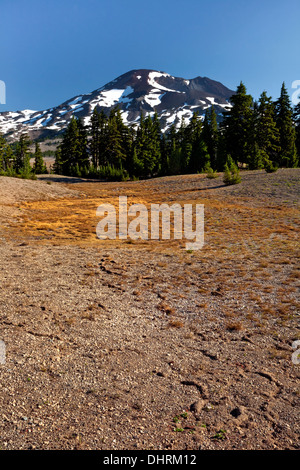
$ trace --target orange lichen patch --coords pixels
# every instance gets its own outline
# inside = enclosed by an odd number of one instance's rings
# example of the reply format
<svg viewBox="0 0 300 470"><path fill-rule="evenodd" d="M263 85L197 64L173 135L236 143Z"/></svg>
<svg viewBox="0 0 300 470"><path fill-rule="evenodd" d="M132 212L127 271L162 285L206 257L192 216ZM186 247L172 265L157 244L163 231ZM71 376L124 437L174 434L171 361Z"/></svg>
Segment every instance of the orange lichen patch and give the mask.
<svg viewBox="0 0 300 470"><path fill-rule="evenodd" d="M179 197L175 202L182 204L204 204L204 221L206 246L216 248L221 245L235 251L237 247L243 246L243 251L256 249L255 242L268 242L269 247L281 245L285 238L296 240L297 233L293 226L283 224L280 216L281 212L275 209L262 210L257 208L242 207L238 204L209 199L181 201ZM97 238L96 227L100 219L96 214L98 206L105 203L112 204L116 209L116 221L118 230L118 196L104 193L101 198L89 197L79 199L40 201L29 202L20 206L22 210L22 221L18 225L21 230L29 236L34 238L54 241L58 243L65 240L82 243L104 243ZM150 204L157 201L157 196L149 191L142 196L133 194L128 198L128 207L133 204L143 204L147 207L150 217ZM151 221L149 218L149 239L146 244L157 244L182 246L183 240L172 240L173 233L171 229L171 240L156 241L151 240L150 227ZM120 244L131 240L120 240L116 239ZM131 239L132 243L136 244L139 242ZM192 228L195 228L195 220Z"/></svg>
<svg viewBox="0 0 300 470"><path fill-rule="evenodd" d="M202 249L192 254L194 258L203 258L207 257L250 260L260 256L260 275L266 279L267 274L263 271L274 255L280 253L282 258L291 259L290 252L295 254L298 235L298 212L296 207L269 203L258 205L254 198L229 194L222 195L224 188L216 189L205 186L207 179L202 175L188 175L181 177L171 177L142 181L123 182L119 183L89 182L65 185L68 189L76 189L80 197L35 201L18 204L19 217L13 225L18 227L19 233L39 243L94 245L101 247L114 246L125 246L129 248L141 248L149 250L184 250L186 243L184 238L175 240L171 219L171 231L169 240L151 240L151 203L171 205L178 202L183 209L184 204L192 204L193 208L198 204L204 204L204 245ZM133 240L129 238L121 241L118 237L118 212L119 196L127 196L128 209L132 204L144 204L148 211L149 230L147 240ZM101 240L97 237L96 228L100 218L96 213L98 206L109 203L116 209L117 235L116 240ZM196 226L194 215L193 226L194 231Z"/></svg>

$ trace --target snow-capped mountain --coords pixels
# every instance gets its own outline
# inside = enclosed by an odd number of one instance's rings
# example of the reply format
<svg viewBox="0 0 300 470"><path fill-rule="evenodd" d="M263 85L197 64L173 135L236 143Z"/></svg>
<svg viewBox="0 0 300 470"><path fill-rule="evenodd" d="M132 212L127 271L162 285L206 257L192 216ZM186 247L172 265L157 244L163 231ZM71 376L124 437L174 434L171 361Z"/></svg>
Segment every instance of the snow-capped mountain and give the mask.
<svg viewBox="0 0 300 470"><path fill-rule="evenodd" d="M179 125L183 117L187 122L196 110L201 116L209 106L214 105L217 115L221 116L223 111L230 108L230 97L235 93L218 82L205 77L197 77L190 80L172 76L166 73L152 70L141 69L131 71L124 74L100 88L90 93L76 96L53 108L42 111L27 110L12 112L0 112L0 133L11 139L15 139L23 132L29 133L32 138L54 137L58 135L66 128L72 116L81 117L87 126L90 122L90 118L96 106L108 114L112 108L118 106L122 114L123 121L127 124L138 123L142 111L145 116L157 112L161 125L162 131L166 131L172 124Z"/></svg>

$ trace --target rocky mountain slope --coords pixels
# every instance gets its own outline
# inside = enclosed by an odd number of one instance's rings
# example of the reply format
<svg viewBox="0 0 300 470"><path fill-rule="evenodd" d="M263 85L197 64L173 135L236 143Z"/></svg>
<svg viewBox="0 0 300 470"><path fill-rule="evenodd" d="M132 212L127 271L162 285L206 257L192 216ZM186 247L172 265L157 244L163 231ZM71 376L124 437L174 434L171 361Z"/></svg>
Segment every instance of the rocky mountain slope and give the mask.
<svg viewBox="0 0 300 470"><path fill-rule="evenodd" d="M142 111L145 115L157 112L164 132L173 124L179 124L182 118L189 120L195 111L202 115L209 106L214 105L217 114L221 117L223 111L230 108L230 98L235 92L218 82L205 77L198 77L189 80L172 76L166 73L152 70L141 69L127 72L104 86L92 92L76 96L55 107L43 111L25 110L13 112L0 112L0 132L9 138L15 139L23 132L29 133L32 138L54 137L60 134L68 124L72 116L81 117L86 125L88 125L93 111L96 107L108 114L112 108L118 106L122 113L122 118L126 124L132 124L138 122Z"/></svg>

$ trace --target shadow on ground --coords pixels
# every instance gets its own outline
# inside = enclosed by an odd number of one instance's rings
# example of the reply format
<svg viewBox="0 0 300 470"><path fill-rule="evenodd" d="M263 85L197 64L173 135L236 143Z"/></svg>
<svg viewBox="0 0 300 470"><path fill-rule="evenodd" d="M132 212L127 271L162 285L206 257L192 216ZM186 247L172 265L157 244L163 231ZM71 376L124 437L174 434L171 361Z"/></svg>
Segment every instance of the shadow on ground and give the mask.
<svg viewBox="0 0 300 470"><path fill-rule="evenodd" d="M95 182L102 182L106 180L94 179L86 179L78 177L72 177L56 175L48 175L44 174L46 175L38 175L37 178L38 180L45 181L62 183L66 183L70 184L75 183L83 183L88 182L86 183Z"/></svg>

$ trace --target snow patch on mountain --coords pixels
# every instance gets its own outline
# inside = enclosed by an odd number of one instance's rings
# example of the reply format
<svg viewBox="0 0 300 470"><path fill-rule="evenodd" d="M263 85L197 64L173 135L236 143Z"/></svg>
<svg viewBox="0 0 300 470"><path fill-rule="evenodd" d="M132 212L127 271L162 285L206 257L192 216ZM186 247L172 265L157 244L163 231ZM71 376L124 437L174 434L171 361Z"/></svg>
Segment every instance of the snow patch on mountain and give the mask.
<svg viewBox="0 0 300 470"><path fill-rule="evenodd" d="M214 97L208 97L205 99L209 100L211 105L218 106L226 109L227 108L231 107L231 106L228 102L224 104L217 102L216 101Z"/></svg>
<svg viewBox="0 0 300 470"><path fill-rule="evenodd" d="M148 79L148 83L155 89L157 89L169 92L181 93L180 91L168 88L158 83L155 79L156 78L166 77L170 77L170 75L165 73L155 72L150 72L149 75Z"/></svg>
<svg viewBox="0 0 300 470"><path fill-rule="evenodd" d="M144 99L146 103L148 103L151 107L158 106L161 102L161 97L164 95L161 95L161 91L159 90L153 89L147 94L149 95L145 95Z"/></svg>

